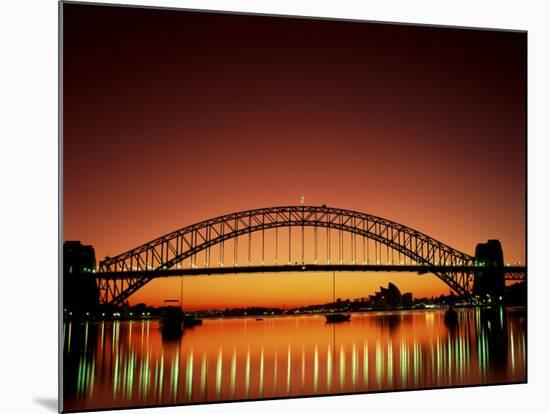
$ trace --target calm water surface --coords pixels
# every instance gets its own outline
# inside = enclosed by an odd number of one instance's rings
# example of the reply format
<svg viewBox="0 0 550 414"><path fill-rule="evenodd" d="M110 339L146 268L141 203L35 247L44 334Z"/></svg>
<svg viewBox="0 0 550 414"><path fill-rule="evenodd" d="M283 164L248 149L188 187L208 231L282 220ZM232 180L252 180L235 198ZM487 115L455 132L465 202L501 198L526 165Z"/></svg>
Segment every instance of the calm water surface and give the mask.
<svg viewBox="0 0 550 414"><path fill-rule="evenodd" d="M523 309L481 310L459 310L459 324L452 329L445 325L442 310L384 312L353 315L350 323L327 324L323 316L270 317L257 322L254 318L204 320L203 325L186 330L180 338L163 338L157 321L85 323L74 321L64 323L64 409L71 410L165 404L176 404L305 395L327 394L526 381L526 336L525 313Z"/></svg>

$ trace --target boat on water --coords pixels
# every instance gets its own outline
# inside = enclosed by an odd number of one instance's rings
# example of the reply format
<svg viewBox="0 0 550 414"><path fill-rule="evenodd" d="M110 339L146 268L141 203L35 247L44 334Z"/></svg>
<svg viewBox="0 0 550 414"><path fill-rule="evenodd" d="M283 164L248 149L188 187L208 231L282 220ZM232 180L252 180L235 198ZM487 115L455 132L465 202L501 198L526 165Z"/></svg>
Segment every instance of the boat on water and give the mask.
<svg viewBox="0 0 550 414"><path fill-rule="evenodd" d="M342 313L333 313L329 314L325 314L326 322L330 323L334 323L350 321L351 317L351 315Z"/></svg>
<svg viewBox="0 0 550 414"><path fill-rule="evenodd" d="M183 320L183 326L186 327L191 327L195 326L202 325L203 321L200 319L196 318L192 315L185 314Z"/></svg>
<svg viewBox="0 0 550 414"><path fill-rule="evenodd" d="M163 312L160 319L160 326L163 332L169 334L182 332L184 328L189 328L195 326L202 325L202 320L194 317L194 316L189 314L185 314L179 307L166 307Z"/></svg>
<svg viewBox="0 0 550 414"><path fill-rule="evenodd" d="M163 309L160 320L160 326L163 334L174 336L181 335L184 328L190 328L195 326L202 325L202 320L194 317L194 315L184 313L182 305L183 301L183 279L182 277L180 299L165 299L165 303L179 303L179 306L168 306Z"/></svg>
<svg viewBox="0 0 550 414"><path fill-rule="evenodd" d="M163 310L160 318L159 323L160 328L163 339L179 339L183 334L184 327L183 326L183 321L181 313L181 309L178 307L168 307Z"/></svg>
<svg viewBox="0 0 550 414"><path fill-rule="evenodd" d="M351 315L348 313L343 313L334 312L326 314L325 313L326 322L329 323L335 323L346 322L351 320ZM333 304L335 301L335 272L333 272Z"/></svg>

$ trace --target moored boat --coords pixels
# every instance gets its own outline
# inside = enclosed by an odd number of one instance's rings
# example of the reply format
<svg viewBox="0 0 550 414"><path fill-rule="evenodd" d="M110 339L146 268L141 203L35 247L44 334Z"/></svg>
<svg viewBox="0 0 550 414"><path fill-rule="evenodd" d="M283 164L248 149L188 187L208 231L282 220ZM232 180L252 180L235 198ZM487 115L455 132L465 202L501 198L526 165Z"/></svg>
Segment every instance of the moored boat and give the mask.
<svg viewBox="0 0 550 414"><path fill-rule="evenodd" d="M183 316L183 326L186 327L191 327L199 325L202 325L203 320L194 317L193 315L189 315L187 314Z"/></svg>
<svg viewBox="0 0 550 414"><path fill-rule="evenodd" d="M329 323L336 323L350 321L351 317L351 315L347 313L342 313L332 312L334 313L325 314L326 322ZM335 272L333 272L333 301L335 301Z"/></svg>
<svg viewBox="0 0 550 414"><path fill-rule="evenodd" d="M350 321L352 315L340 313L332 313L330 314L326 314L325 316L327 324L328 323L334 323Z"/></svg>

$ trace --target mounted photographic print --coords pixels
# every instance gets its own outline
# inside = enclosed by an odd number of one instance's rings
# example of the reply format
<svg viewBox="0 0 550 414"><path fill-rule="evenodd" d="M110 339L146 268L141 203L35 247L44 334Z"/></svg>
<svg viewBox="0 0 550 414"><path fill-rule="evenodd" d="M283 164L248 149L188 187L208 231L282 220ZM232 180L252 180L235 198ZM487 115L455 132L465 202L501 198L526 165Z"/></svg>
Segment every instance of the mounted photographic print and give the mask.
<svg viewBox="0 0 550 414"><path fill-rule="evenodd" d="M526 32L283 16L61 2L60 7L61 146L60 329L60 408L63 412L210 403L518 383L527 382L526 151Z"/></svg>

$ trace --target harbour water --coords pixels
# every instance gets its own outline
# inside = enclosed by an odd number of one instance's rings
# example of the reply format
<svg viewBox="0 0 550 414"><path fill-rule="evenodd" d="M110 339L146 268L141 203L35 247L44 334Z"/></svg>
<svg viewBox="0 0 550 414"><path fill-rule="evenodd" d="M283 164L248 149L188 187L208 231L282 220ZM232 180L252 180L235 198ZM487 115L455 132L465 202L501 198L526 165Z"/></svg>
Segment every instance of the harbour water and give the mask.
<svg viewBox="0 0 550 414"><path fill-rule="evenodd" d="M524 308L476 309L458 310L458 324L448 327L444 321L444 310L389 311L353 314L350 322L327 324L323 315L246 318L205 319L202 325L187 329L179 336L163 337L157 320L100 322L66 321L63 326L64 392L64 410L96 409L112 407L145 406L300 396L518 382L526 382L526 317Z"/></svg>

